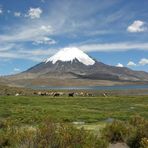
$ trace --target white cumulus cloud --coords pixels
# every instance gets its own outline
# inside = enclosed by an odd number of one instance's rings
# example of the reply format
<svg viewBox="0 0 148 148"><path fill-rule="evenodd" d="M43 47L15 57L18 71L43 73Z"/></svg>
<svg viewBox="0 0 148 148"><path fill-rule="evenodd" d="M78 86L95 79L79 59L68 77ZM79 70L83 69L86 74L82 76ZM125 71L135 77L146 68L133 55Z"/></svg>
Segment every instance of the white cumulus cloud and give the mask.
<svg viewBox="0 0 148 148"><path fill-rule="evenodd" d="M145 66L143 65L148 65L148 59L144 58L142 58L139 62L140 65Z"/></svg>
<svg viewBox="0 0 148 148"><path fill-rule="evenodd" d="M118 67L124 67L123 64L119 63L115 66Z"/></svg>
<svg viewBox="0 0 148 148"><path fill-rule="evenodd" d="M127 65L128 66L136 66L136 63L132 62L134 61L129 61Z"/></svg>
<svg viewBox="0 0 148 148"><path fill-rule="evenodd" d="M43 12L41 8L30 8L28 12L28 15L26 15L32 19L40 18L40 17L42 13Z"/></svg>
<svg viewBox="0 0 148 148"><path fill-rule="evenodd" d="M14 12L14 16L16 17L20 17L21 15L21 13L19 12Z"/></svg>
<svg viewBox="0 0 148 148"><path fill-rule="evenodd" d="M145 26L145 22L138 20L134 21L129 27L128 25L127 31L132 33L139 32L143 32L147 30L147 28Z"/></svg>

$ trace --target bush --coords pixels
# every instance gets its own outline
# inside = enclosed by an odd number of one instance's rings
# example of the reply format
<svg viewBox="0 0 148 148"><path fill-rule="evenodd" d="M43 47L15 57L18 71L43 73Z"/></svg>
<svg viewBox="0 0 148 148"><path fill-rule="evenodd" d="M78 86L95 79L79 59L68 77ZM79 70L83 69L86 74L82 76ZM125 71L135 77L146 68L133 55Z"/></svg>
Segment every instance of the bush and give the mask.
<svg viewBox="0 0 148 148"><path fill-rule="evenodd" d="M11 139L13 139L14 134L13 133L15 132L11 132L14 130L12 130L13 124L14 124L12 120L8 119L7 120L5 119L1 119L0 122L0 147L9 147L11 144Z"/></svg>
<svg viewBox="0 0 148 148"><path fill-rule="evenodd" d="M59 129L59 132L60 148L70 147L71 148L91 148L89 147L94 148L107 148L108 144L106 140L101 139L88 131L84 130L84 128L78 129L77 129L72 126L68 125L64 126L66 125L61 125Z"/></svg>
<svg viewBox="0 0 148 148"><path fill-rule="evenodd" d="M73 148L94 148L107 148L108 144L105 140L100 139L92 133L89 132L83 129L84 128L78 129L76 128L71 125L67 124L61 124L57 125L52 122L46 122L38 129L37 138L37 142L36 144L40 147L48 147L55 148L53 147L60 148L66 148L64 147Z"/></svg>
<svg viewBox="0 0 148 148"><path fill-rule="evenodd" d="M4 147L11 148L13 147L18 148L42 148L46 147L55 148L101 148L106 148L108 147L108 143L104 140L100 138L92 133L83 129L84 128L78 129L76 128L71 125L65 124L57 124L48 120L41 125L40 126L35 128L33 127L20 127L20 128L12 126L10 129L10 127L3 129L0 133L0 147Z"/></svg>
<svg viewBox="0 0 148 148"><path fill-rule="evenodd" d="M128 140L127 139L127 143L130 147L131 148L138 148L142 147L141 144L144 144L145 140L145 138L148 139L148 121L141 117L137 116L135 117L134 117L130 120L130 124L134 127L134 130L131 134Z"/></svg>
<svg viewBox="0 0 148 148"><path fill-rule="evenodd" d="M50 147L52 148L57 147L59 142L58 141L57 132L58 128L57 130L57 125L53 122L49 121L45 121L37 130L36 136L36 140L34 144L36 148L37 147L41 148L44 147Z"/></svg>
<svg viewBox="0 0 148 148"><path fill-rule="evenodd" d="M145 127L144 129L140 128L136 130L134 130L136 131L132 133L127 142L127 143L130 147L131 148L140 148L141 147L141 143L145 137L146 139L147 137L147 136L145 132L144 133Z"/></svg>
<svg viewBox="0 0 148 148"><path fill-rule="evenodd" d="M147 123L147 120L146 120L142 117L138 115L131 117L129 121L129 125L130 124L135 127L138 127Z"/></svg>
<svg viewBox="0 0 148 148"><path fill-rule="evenodd" d="M35 130L32 128L27 127L21 128L12 127L10 128L5 129L0 132L0 147L17 147L15 148L19 147L23 147L32 148L35 137Z"/></svg>
<svg viewBox="0 0 148 148"><path fill-rule="evenodd" d="M143 118L139 116L134 116L136 117L132 117L128 122L120 121L114 121L113 123L106 125L107 126L103 129L101 135L102 133L103 138L105 138L108 142L112 143L121 142L126 142L130 148L148 148L148 121Z"/></svg>
<svg viewBox="0 0 148 148"><path fill-rule="evenodd" d="M141 143L140 141L140 145L141 147L139 148L148 148L148 138L142 138Z"/></svg>
<svg viewBox="0 0 148 148"><path fill-rule="evenodd" d="M101 133L104 138L111 143L121 142L125 142L129 135L129 127L130 129L129 125L124 123L125 122L119 121L114 121L113 123L109 124L103 129Z"/></svg>
<svg viewBox="0 0 148 148"><path fill-rule="evenodd" d="M100 132L99 136L89 131L86 131L84 128L78 129L73 126L69 124L59 124L52 122L54 121L48 120L46 121L39 126L37 127L26 126L20 127L14 126L13 122L9 120L7 121L3 121L0 123L1 127L0 132L0 148L40 148L48 147L53 148L107 148L110 142L111 143L122 142L126 142L129 146L131 148L148 148L148 121L141 117L137 116L132 118L127 122L121 121L115 121L111 123L106 125L106 127Z"/></svg>
<svg viewBox="0 0 148 148"><path fill-rule="evenodd" d="M12 120L8 119L1 119L0 122L0 129L4 129L12 127L14 124L14 122Z"/></svg>

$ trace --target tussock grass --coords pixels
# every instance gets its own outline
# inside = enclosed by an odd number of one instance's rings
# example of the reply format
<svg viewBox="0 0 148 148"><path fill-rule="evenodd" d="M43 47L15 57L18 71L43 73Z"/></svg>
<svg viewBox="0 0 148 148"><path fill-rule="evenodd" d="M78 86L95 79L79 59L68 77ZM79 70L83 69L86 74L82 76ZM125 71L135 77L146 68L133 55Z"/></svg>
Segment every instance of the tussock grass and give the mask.
<svg viewBox="0 0 148 148"><path fill-rule="evenodd" d="M44 96L46 97L36 96L2 96L4 97L0 97L0 118L3 119L10 119L19 124L37 124L44 120L45 118L49 117L57 122L67 122L82 121L86 123L93 123L103 121L105 121L110 118L114 119L127 120L130 116L138 114L147 119L148 117L148 96L125 96L113 97L115 96L107 97L54 97Z"/></svg>

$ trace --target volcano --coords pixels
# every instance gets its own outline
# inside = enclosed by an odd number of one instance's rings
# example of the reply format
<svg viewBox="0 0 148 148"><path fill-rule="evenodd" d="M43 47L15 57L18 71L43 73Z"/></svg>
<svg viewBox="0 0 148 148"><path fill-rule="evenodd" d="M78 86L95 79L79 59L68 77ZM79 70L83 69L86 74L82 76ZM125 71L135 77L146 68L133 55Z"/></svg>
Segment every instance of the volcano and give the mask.
<svg viewBox="0 0 148 148"><path fill-rule="evenodd" d="M148 73L143 71L134 71L128 68L124 67L118 67L107 65L103 63L92 58L79 49L75 47L72 47L68 48L64 48L51 57L38 64L31 68L21 73L11 76L4 78L11 84L16 84L26 86L46 85L51 86L62 86L69 85L67 86L80 85L110 85L129 83L144 82L148 83Z"/></svg>

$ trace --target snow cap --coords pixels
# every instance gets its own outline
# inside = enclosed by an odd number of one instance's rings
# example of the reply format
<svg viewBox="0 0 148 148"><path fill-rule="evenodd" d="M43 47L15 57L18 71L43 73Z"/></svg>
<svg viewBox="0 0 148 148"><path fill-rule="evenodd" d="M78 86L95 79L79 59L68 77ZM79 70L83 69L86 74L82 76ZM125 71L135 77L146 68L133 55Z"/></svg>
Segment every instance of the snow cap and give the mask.
<svg viewBox="0 0 148 148"><path fill-rule="evenodd" d="M54 64L58 61L68 62L69 61L73 62L73 60L77 59L78 61L86 65L91 65L95 64L95 61L82 51L79 49L75 47L66 47L68 48L64 48L62 49L54 55L46 60L45 63L48 63L49 61L53 63Z"/></svg>

